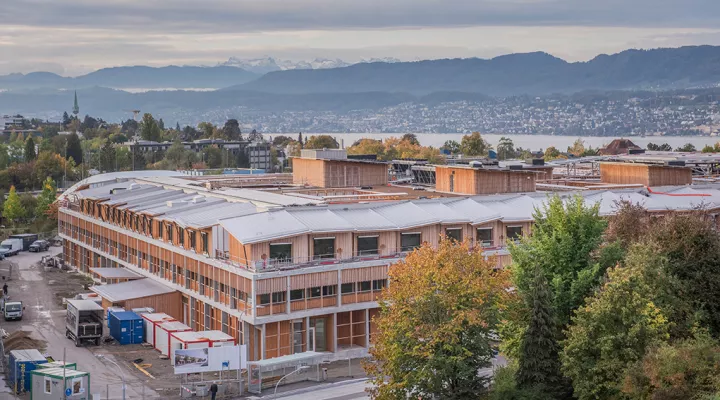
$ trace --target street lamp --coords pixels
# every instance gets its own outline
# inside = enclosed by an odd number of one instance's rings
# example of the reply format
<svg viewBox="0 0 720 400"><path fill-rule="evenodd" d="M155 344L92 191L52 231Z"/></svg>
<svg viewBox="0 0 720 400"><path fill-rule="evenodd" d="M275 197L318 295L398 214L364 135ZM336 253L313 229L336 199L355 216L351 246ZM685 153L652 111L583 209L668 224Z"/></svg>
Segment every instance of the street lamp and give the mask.
<svg viewBox="0 0 720 400"><path fill-rule="evenodd" d="M305 365L301 365L295 370L280 378L276 384L274 389L273 398L277 397L276 396L277 390L279 385L282 380L291 375L310 368L309 366Z"/></svg>
<svg viewBox="0 0 720 400"><path fill-rule="evenodd" d="M122 399L125 400L126 398L126 388L124 372L122 368L115 361L104 356L104 355L99 354L95 356L99 359L107 361L111 363L117 367L121 374L122 382Z"/></svg>

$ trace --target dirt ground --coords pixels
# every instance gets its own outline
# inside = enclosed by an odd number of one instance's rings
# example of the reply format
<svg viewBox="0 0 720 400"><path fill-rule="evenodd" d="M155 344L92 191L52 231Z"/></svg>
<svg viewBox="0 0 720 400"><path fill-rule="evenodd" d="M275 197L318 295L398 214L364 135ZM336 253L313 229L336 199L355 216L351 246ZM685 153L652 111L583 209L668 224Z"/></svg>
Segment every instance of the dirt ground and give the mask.
<svg viewBox="0 0 720 400"><path fill-rule="evenodd" d="M57 306L63 306L63 298L71 298L80 293L84 293L88 292L87 288L93 284L92 279L80 273L64 271L57 268L45 267L38 263L34 266L40 271L42 277L54 295Z"/></svg>

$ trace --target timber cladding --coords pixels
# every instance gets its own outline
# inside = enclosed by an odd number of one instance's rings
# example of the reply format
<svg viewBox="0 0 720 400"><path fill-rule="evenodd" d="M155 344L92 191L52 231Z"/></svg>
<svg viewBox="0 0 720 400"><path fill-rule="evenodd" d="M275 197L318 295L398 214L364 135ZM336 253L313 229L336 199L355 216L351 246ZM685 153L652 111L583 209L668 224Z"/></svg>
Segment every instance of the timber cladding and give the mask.
<svg viewBox="0 0 720 400"><path fill-rule="evenodd" d="M293 158L293 184L303 184L325 188L356 187L369 186L386 185L388 181L388 166L384 163L363 162L357 161Z"/></svg>
<svg viewBox="0 0 720 400"><path fill-rule="evenodd" d="M601 181L604 183L617 184L641 184L647 186L688 185L692 183L692 172L690 168L686 167L654 165L630 163L622 163L606 162L600 164Z"/></svg>
<svg viewBox="0 0 720 400"><path fill-rule="evenodd" d="M436 166L436 190L443 192L469 194L469 195L482 194L514 193L533 192L536 190L536 173L527 171L517 171L447 166Z"/></svg>

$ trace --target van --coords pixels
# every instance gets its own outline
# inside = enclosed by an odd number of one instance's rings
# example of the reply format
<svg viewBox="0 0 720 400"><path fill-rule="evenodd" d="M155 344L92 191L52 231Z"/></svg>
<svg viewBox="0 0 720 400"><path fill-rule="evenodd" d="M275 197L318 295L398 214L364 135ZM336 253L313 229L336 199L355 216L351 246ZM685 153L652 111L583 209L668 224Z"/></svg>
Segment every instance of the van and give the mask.
<svg viewBox="0 0 720 400"><path fill-rule="evenodd" d="M4 250L4 255L7 256L16 255L23 250L23 239L11 238L4 240L0 243L0 248Z"/></svg>
<svg viewBox="0 0 720 400"><path fill-rule="evenodd" d="M23 316L24 307L21 301L6 301L3 308L3 314L5 321L14 320L21 320Z"/></svg>

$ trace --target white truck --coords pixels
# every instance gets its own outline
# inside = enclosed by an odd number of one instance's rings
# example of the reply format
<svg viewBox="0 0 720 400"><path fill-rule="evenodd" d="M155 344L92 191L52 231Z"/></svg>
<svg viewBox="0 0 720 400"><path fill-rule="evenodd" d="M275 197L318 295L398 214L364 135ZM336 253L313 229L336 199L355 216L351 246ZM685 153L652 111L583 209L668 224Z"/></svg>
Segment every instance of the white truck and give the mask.
<svg viewBox="0 0 720 400"><path fill-rule="evenodd" d="M93 301L89 300L67 300L66 331L66 337L75 342L75 345L79 347L83 341L88 341L92 342L96 345L100 345L100 340L103 334L103 325L104 311L102 307Z"/></svg>
<svg viewBox="0 0 720 400"><path fill-rule="evenodd" d="M22 239L12 238L4 240L0 243L0 251L2 251L5 256L17 255L21 251L23 250L23 243Z"/></svg>
<svg viewBox="0 0 720 400"><path fill-rule="evenodd" d="M23 304L19 301L5 301L3 308L3 314L5 321L14 320L22 320L24 308Z"/></svg>

